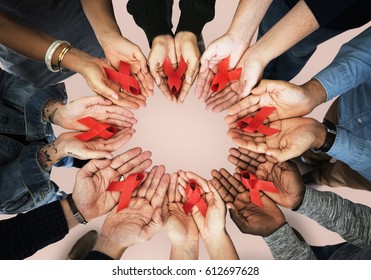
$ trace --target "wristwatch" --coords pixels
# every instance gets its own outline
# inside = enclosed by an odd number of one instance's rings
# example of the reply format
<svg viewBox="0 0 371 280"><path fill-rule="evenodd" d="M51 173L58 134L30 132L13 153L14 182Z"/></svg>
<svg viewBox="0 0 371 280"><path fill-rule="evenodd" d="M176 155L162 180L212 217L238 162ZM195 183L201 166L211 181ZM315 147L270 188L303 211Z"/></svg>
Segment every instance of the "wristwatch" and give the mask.
<svg viewBox="0 0 371 280"><path fill-rule="evenodd" d="M336 137L336 125L332 122L326 119L324 119L323 122L326 128L326 138L324 143L321 147L317 148L314 147L310 148L313 152L318 153L325 153L329 151L333 145L334 142Z"/></svg>

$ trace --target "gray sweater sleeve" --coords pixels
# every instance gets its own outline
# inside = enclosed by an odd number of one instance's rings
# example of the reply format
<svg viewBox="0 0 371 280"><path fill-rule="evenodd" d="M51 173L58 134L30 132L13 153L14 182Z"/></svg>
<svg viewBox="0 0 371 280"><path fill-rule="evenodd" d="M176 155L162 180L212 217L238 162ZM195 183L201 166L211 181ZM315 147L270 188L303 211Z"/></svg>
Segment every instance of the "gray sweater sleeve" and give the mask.
<svg viewBox="0 0 371 280"><path fill-rule="evenodd" d="M312 260L316 259L316 258L310 247L307 243L300 241L290 226L286 223L272 234L264 239L268 246L275 260Z"/></svg>
<svg viewBox="0 0 371 280"><path fill-rule="evenodd" d="M364 205L355 203L341 197L335 193L330 192L319 191L307 186L303 202L297 212L302 214L314 220L322 226L330 230L339 234L346 241L361 248L367 249L371 249L371 208Z"/></svg>

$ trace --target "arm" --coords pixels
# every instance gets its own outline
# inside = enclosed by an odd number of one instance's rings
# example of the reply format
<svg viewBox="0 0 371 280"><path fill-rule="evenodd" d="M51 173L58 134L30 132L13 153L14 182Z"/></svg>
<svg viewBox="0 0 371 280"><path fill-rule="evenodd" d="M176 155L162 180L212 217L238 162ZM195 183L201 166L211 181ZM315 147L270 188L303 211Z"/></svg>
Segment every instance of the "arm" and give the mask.
<svg viewBox="0 0 371 280"><path fill-rule="evenodd" d="M127 10L133 17L137 25L143 29L147 37L148 41L151 47L153 39L160 35L169 35L173 36L172 27L171 23L168 22L168 16L172 17L168 13L168 1L164 0L129 0L127 6ZM171 3L172 6L172 0Z"/></svg>
<svg viewBox="0 0 371 280"><path fill-rule="evenodd" d="M0 259L23 259L29 257L39 250L50 244L54 243L64 238L65 235L68 234L69 230L76 226L77 222L74 217L66 201L62 199L62 201L54 202L23 214L19 214L15 217L0 222L0 236L3 236L0 240L0 246L3 250L0 250Z"/></svg>
<svg viewBox="0 0 371 280"><path fill-rule="evenodd" d="M308 244L300 241L290 226L286 223L270 235L264 238L264 240L267 244L275 260L315 260L316 258L313 252Z"/></svg>
<svg viewBox="0 0 371 280"><path fill-rule="evenodd" d="M371 249L371 238L370 234L371 226L371 208L364 205L355 203L343 198L332 192L321 192L307 186L302 204L297 212L306 216L314 220L324 227L339 234L345 240L359 247L367 249Z"/></svg>
<svg viewBox="0 0 371 280"><path fill-rule="evenodd" d="M371 27L367 29L350 41L342 46L339 52L330 65L314 76L314 78L320 82L325 90L327 95L327 100L331 100L333 98L346 92L371 79L371 56L370 52L371 44Z"/></svg>

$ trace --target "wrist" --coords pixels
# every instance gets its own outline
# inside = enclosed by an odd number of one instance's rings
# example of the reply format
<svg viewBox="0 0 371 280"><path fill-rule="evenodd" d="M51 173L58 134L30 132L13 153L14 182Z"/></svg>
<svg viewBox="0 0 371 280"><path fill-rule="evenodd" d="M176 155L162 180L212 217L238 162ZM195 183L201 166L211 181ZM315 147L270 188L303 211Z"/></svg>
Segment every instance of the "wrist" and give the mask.
<svg viewBox="0 0 371 280"><path fill-rule="evenodd" d="M43 117L44 121L49 122L56 125L62 126L61 123L61 122L63 119L59 113L61 109L65 106L63 102L59 100L49 100L45 105L43 109Z"/></svg>
<svg viewBox="0 0 371 280"><path fill-rule="evenodd" d="M184 260L193 260L198 259L199 251L199 241L198 239L196 240L183 241L175 242L171 241L171 248L170 259L175 260L173 259L179 260L183 259Z"/></svg>
<svg viewBox="0 0 371 280"><path fill-rule="evenodd" d="M100 235L95 246L94 245L94 250L98 251L105 254L105 255L109 256L114 259L119 260L122 256L125 251L126 251L127 247L122 247L118 244L114 242L109 238Z"/></svg>
<svg viewBox="0 0 371 280"><path fill-rule="evenodd" d="M315 121L314 128L314 135L316 135L315 139L312 145L313 148L320 148L325 142L327 133L326 128L326 127L324 124L320 123L317 121Z"/></svg>
<svg viewBox="0 0 371 280"><path fill-rule="evenodd" d="M46 145L38 150L38 159L39 163L43 168L44 170L49 171L51 170L52 166L62 159L62 158L66 156L65 154L57 142L57 138L56 140Z"/></svg>
<svg viewBox="0 0 371 280"><path fill-rule="evenodd" d="M63 199L60 201L62 209L64 213L69 230L73 228L79 224L75 218L70 208L66 199Z"/></svg>
<svg viewBox="0 0 371 280"><path fill-rule="evenodd" d="M318 141L316 141L313 145L311 149L312 151L325 153L329 151L333 145L335 141L336 137L336 125L330 121L326 119L324 119L322 124L319 124L322 126L318 126L317 130L318 134L317 137Z"/></svg>
<svg viewBox="0 0 371 280"><path fill-rule="evenodd" d="M307 97L308 103L308 108L311 111L318 106L323 103L327 101L327 95L325 90L321 83L316 79L312 78L312 79L302 85L301 86L301 87L304 91L305 96Z"/></svg>

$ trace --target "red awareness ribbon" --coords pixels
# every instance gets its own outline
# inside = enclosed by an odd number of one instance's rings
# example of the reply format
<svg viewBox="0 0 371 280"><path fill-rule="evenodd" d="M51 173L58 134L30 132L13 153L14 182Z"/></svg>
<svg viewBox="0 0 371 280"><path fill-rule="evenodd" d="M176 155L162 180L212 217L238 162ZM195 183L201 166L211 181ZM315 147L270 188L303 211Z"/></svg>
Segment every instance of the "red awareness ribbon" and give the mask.
<svg viewBox="0 0 371 280"><path fill-rule="evenodd" d="M242 68L238 68L230 71L228 71L229 66L230 56L228 56L221 61L219 65L219 69L218 73L214 76L213 81L212 79L211 90L215 93L217 93L224 89L228 84L229 83L236 80L239 80L242 72Z"/></svg>
<svg viewBox="0 0 371 280"><path fill-rule="evenodd" d="M117 192L121 192L120 200L119 201L117 211L118 212L128 207L128 206L130 202L133 191L138 187L143 180L144 178L144 174L142 173L137 173L129 175L124 181L115 181L111 182L106 191Z"/></svg>
<svg viewBox="0 0 371 280"><path fill-rule="evenodd" d="M107 139L111 137L117 132L117 128L108 124L102 123L100 123L94 119L90 117L84 117L86 118L79 119L78 122L84 125L89 128L89 130L80 134L74 136L78 139L85 142L97 136L99 136L105 139Z"/></svg>
<svg viewBox="0 0 371 280"><path fill-rule="evenodd" d="M206 216L207 209L207 205L205 201L201 198L201 194L200 189L196 181L194 180L190 180L185 190L187 197L187 201L184 203L183 208L186 214L188 215L191 211L191 209L195 206L197 206L199 210L204 217Z"/></svg>
<svg viewBox="0 0 371 280"><path fill-rule="evenodd" d="M184 57L182 57L178 67L176 70L174 70L169 59L170 58L166 58L162 66L165 73L168 78L168 83L170 90L173 95L176 95L179 91L183 83L182 78L187 68L187 64L183 58Z"/></svg>
<svg viewBox="0 0 371 280"><path fill-rule="evenodd" d="M250 192L251 202L261 208L263 207L262 204L259 191L264 191L278 193L277 189L272 182L265 181L261 180L258 180L256 176L253 174L245 170L241 172L241 176L242 182L243 185L250 190Z"/></svg>
<svg viewBox="0 0 371 280"><path fill-rule="evenodd" d="M140 94L139 85L138 81L132 76L130 74L130 64L127 63L123 61L120 61L120 66L119 71L110 68L104 67L105 72L108 78L113 81L118 82L123 89L127 92L129 92L135 95L139 95Z"/></svg>
<svg viewBox="0 0 371 280"><path fill-rule="evenodd" d="M277 108L273 107L263 107L253 118L249 117L244 118L238 122L238 128L239 128L246 132L251 133L257 131L261 133L269 136L274 134L280 132L280 130L273 128L271 128L263 124L263 121Z"/></svg>

